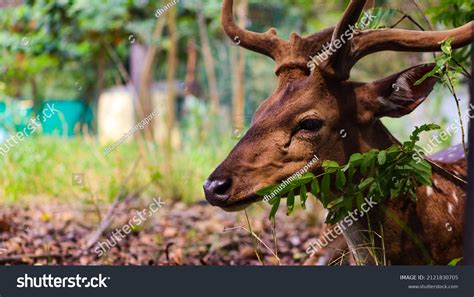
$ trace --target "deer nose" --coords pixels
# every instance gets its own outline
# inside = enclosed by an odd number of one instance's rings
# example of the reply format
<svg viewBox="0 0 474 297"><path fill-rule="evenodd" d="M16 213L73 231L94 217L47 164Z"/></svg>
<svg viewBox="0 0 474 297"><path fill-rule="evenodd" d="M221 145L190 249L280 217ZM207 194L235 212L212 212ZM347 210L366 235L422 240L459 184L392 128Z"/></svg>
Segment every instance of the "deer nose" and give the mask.
<svg viewBox="0 0 474 297"><path fill-rule="evenodd" d="M225 205L225 202L230 198L230 194L228 192L231 186L232 182L233 181L229 178L225 179L210 179L206 180L203 186L206 198L211 205L216 206L221 206Z"/></svg>

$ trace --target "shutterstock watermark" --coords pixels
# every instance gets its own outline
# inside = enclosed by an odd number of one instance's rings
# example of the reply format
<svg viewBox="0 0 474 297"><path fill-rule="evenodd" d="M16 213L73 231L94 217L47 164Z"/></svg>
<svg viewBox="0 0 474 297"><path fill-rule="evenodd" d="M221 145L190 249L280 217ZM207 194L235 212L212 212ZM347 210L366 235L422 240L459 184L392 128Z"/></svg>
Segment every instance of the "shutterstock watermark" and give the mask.
<svg viewBox="0 0 474 297"><path fill-rule="evenodd" d="M50 274L44 274L41 276L30 276L26 273L25 275L17 278L17 288L83 288L107 288L106 280L110 280L110 277L104 277L101 273L96 277L82 277L78 274L74 277L55 277Z"/></svg>
<svg viewBox="0 0 474 297"><path fill-rule="evenodd" d="M108 249L109 250L115 246L132 231L134 227L142 225L143 223L155 213L158 212L165 203L161 201L161 197L157 197L159 198L154 198L152 203L146 208L140 211L136 211L136 215L131 218L122 228L115 230L109 238L105 242L103 241L98 243L95 251L98 255L98 257L102 257Z"/></svg>
<svg viewBox="0 0 474 297"><path fill-rule="evenodd" d="M16 134L10 135L0 147L0 155L4 157L11 149L20 143L33 133L36 132L37 128L41 127L41 122L44 122L50 118L54 115L59 112L54 106L54 102L53 104L46 104L46 108L44 109L42 113L37 115L36 118L30 120L30 121L22 131L18 131Z"/></svg>
<svg viewBox="0 0 474 297"><path fill-rule="evenodd" d="M263 201L267 202L271 199L273 198L281 192L285 187L291 183L294 179L299 178L311 168L319 159L315 154L314 158L309 162L301 169L297 172L288 178L284 181L274 190L268 195L264 195L264 197Z"/></svg>
<svg viewBox="0 0 474 297"><path fill-rule="evenodd" d="M307 67L312 71L321 63L325 61L332 55L338 51L341 47L349 41L353 39L356 34L356 30L362 30L366 28L372 21L376 17L366 10L363 17L359 23L355 26L350 24L348 29L335 40L329 44L329 42L324 45L320 52L312 56L308 57L312 60L307 63Z"/></svg>
<svg viewBox="0 0 474 297"><path fill-rule="evenodd" d="M361 206L361 211L358 209L351 211L350 210L347 216L336 224L334 228L332 228L327 231L320 237L315 241L310 243L310 246L306 249L306 253L311 256L315 254L318 249L321 249L326 246L340 235L349 227L353 225L358 219L363 217L367 213L378 203L373 201L373 196L369 200L366 196L365 201ZM334 230L335 236L333 233Z"/></svg>
<svg viewBox="0 0 474 297"><path fill-rule="evenodd" d="M156 109L151 113L144 119L137 124L120 138L119 140L112 144L107 146L104 151L104 154L107 155L109 154L119 146L124 143L127 139L129 137L135 133L138 129L143 130L152 120L158 113L157 109Z"/></svg>

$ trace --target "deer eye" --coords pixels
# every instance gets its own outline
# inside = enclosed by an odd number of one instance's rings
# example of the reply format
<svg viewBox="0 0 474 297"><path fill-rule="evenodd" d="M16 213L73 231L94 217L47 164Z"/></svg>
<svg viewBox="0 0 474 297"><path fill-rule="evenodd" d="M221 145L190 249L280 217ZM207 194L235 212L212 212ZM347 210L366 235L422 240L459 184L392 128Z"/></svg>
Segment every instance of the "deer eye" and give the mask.
<svg viewBox="0 0 474 297"><path fill-rule="evenodd" d="M317 131L321 128L323 123L321 120L315 119L307 119L303 121L302 121L299 126L299 130L313 131Z"/></svg>

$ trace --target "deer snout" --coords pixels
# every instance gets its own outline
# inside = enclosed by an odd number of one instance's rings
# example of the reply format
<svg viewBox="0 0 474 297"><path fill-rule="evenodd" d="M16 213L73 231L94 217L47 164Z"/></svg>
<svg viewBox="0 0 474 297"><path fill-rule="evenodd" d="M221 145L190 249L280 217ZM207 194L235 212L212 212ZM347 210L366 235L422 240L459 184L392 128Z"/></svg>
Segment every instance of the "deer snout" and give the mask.
<svg viewBox="0 0 474 297"><path fill-rule="evenodd" d="M206 198L211 205L220 207L225 206L226 201L231 197L229 191L233 181L229 178L219 178L213 179L209 178L211 179L206 180L203 186Z"/></svg>

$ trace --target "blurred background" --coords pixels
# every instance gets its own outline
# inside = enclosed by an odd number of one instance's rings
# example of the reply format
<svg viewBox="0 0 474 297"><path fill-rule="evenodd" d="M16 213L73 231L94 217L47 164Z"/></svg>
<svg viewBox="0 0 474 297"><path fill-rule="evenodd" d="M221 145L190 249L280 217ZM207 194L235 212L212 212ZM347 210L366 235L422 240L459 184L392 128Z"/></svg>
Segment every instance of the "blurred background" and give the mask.
<svg viewBox="0 0 474 297"><path fill-rule="evenodd" d="M75 0L0 1L0 148L6 147L7 139L26 129L31 120L53 104L58 112L41 122L41 127L0 156L0 204L4 207L27 208L37 204L43 207L38 220L50 222L52 210L45 210L51 205L62 205L88 214L84 220L92 226L100 222L108 206L116 200L133 199L144 201L159 196L168 203L180 203L181 207L203 204L202 183L244 134L258 105L275 89L274 63L268 58L240 48L225 36L220 24L221 0L156 1L140 0L111 0L97 1ZM248 29L261 32L273 26L285 40L292 31L306 35L336 24L349 1L293 0L237 0L234 9L237 22ZM391 27L419 30L440 30L462 25L471 20L474 6L470 0L378 0L372 3L376 17L371 27ZM457 120L457 109L452 95L442 85L438 85L425 104L403 119L384 120L389 129L402 140L418 125L431 122L446 126ZM416 64L435 61L433 54L415 54L385 52L372 55L360 61L353 70L351 80L368 81L382 78ZM466 112L468 100L467 79L460 74L455 86L462 110ZM470 70L470 46L456 52L455 57L463 67ZM461 142L460 131L437 149ZM152 120L132 133L128 133L147 117ZM267 206L259 206L253 212L268 214ZM115 147L109 154L105 149Z"/></svg>

